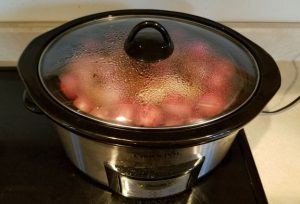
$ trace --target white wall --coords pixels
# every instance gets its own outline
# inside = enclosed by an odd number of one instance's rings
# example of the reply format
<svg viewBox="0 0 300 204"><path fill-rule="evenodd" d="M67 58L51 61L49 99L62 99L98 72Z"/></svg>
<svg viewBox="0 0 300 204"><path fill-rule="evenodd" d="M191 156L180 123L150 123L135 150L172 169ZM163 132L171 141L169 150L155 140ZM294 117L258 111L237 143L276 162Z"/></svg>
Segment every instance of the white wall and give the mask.
<svg viewBox="0 0 300 204"><path fill-rule="evenodd" d="M276 22L300 22L300 0L214 0L122 0L67 0L19 0L15 1L11 0L0 0L0 21L63 21L68 20L88 14L110 10L134 8L145 8L162 9L180 11L197 15L220 21L253 21Z"/></svg>

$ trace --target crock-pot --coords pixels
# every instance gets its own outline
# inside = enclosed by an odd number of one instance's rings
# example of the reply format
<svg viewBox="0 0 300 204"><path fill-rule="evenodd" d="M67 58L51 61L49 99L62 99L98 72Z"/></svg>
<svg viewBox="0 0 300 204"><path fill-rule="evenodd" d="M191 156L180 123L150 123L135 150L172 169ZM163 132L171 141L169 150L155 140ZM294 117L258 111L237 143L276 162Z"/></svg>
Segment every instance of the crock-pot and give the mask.
<svg viewBox="0 0 300 204"><path fill-rule="evenodd" d="M280 85L280 76L278 68L270 55L257 45L228 27L204 18L182 13L158 10L123 10L100 13L73 20L34 39L25 49L18 63L18 71L25 85L24 103L31 111L43 113L53 121L69 158L80 170L99 182L107 186L113 191L127 197L154 198L169 196L182 192L194 185L196 181L216 167L226 154L238 131L258 114L277 91Z"/></svg>

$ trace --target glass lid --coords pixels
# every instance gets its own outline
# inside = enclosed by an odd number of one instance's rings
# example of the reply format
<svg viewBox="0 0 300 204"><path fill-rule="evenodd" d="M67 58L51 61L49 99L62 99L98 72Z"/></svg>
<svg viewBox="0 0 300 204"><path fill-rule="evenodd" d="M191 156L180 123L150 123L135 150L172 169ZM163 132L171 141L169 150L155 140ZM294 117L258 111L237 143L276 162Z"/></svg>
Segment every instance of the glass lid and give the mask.
<svg viewBox="0 0 300 204"><path fill-rule="evenodd" d="M78 114L110 125L137 128L164 128L190 126L204 124L221 118L237 110L250 99L255 90L259 80L258 68L252 56L247 49L236 40L220 31L200 23L179 18L160 16L127 15L123 16L109 17L91 21L75 27L56 37L48 46L43 53L39 65L39 72L42 83L51 96L62 105Z"/></svg>

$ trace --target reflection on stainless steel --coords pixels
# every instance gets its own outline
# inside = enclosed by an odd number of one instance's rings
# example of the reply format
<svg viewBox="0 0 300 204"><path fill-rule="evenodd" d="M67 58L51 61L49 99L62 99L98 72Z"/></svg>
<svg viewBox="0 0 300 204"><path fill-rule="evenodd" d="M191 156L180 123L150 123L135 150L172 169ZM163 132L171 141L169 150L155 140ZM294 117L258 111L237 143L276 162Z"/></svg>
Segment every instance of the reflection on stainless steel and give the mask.
<svg viewBox="0 0 300 204"><path fill-rule="evenodd" d="M109 162L105 164L106 169L109 169L118 175L123 176L129 177L137 179L147 180L172 178L180 176L184 174L192 173L190 172L193 171L197 168L198 170L197 174L199 174L199 171L204 161L204 156L199 159L193 160L183 163L176 165L170 165L167 163L163 166L149 166L145 167L131 166L126 166Z"/></svg>
<svg viewBox="0 0 300 204"><path fill-rule="evenodd" d="M55 126L59 132L67 154L74 164L82 171L94 179L111 188L115 191L125 196L142 197L153 197L155 193L159 197L176 194L176 193L186 189L193 185L193 180L196 180L206 174L211 170L223 159L230 147L237 133L236 130L221 139L208 143L190 147L171 149L156 149L120 146L97 142L74 134L69 131L58 126ZM152 195L149 189L137 188L138 185L150 185L146 180L163 180L166 182L157 182ZM196 164L205 157L205 160L199 169L193 171L197 165ZM157 193L156 189L160 188L161 193ZM141 196L136 194L142 192ZM118 176L115 176L116 172Z"/></svg>
<svg viewBox="0 0 300 204"><path fill-rule="evenodd" d="M70 132L69 133L69 138L63 137L60 138L63 140L63 143L68 143L69 145L64 147L67 154L72 161L78 168L84 172L85 172L85 163L83 160L82 152L81 151L82 149L80 145L80 141L78 136Z"/></svg>

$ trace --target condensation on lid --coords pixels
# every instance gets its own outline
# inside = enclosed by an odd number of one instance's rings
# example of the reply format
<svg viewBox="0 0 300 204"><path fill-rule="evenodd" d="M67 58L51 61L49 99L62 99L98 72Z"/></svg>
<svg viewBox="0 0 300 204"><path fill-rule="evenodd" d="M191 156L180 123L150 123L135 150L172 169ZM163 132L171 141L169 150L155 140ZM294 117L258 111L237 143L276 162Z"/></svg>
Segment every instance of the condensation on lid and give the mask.
<svg viewBox="0 0 300 204"><path fill-rule="evenodd" d="M179 127L203 124L220 118L231 113L241 107L246 101L250 99L256 88L259 78L258 68L251 54L236 40L222 32L196 22L173 17L156 16L130 15L99 19L77 26L63 33L51 42L42 55L39 66L39 71L42 83L51 96L68 109L89 118L112 125L136 128L160 128ZM151 62L137 60L128 55L124 49L124 44L131 30L138 24L145 21L155 21L162 25L168 33L174 45L174 50L167 58ZM158 30L149 27L143 29L135 35L138 40L155 40L163 37Z"/></svg>

